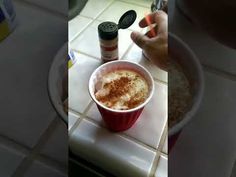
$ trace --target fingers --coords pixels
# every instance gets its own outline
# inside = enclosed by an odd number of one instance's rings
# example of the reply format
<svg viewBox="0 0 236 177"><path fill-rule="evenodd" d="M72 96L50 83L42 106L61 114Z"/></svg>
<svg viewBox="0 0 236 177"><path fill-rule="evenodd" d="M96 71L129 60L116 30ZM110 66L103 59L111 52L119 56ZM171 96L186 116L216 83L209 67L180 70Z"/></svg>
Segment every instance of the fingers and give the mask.
<svg viewBox="0 0 236 177"><path fill-rule="evenodd" d="M144 34L150 38L156 37L157 26L153 27L146 33Z"/></svg>
<svg viewBox="0 0 236 177"><path fill-rule="evenodd" d="M162 13L158 15L155 16L155 21L158 27L157 30L157 34L164 33L168 32L168 18L167 14L163 11L161 11Z"/></svg>
<svg viewBox="0 0 236 177"><path fill-rule="evenodd" d="M136 44L141 48L144 48L147 43L150 39L145 35L142 34L138 32L132 32L131 34L131 38L134 42Z"/></svg>
<svg viewBox="0 0 236 177"><path fill-rule="evenodd" d="M146 15L145 13L145 17L139 22L139 26L142 28L147 27L149 25L148 22L149 20L150 24L154 24L155 22L155 18L154 17L156 12Z"/></svg>
<svg viewBox="0 0 236 177"><path fill-rule="evenodd" d="M154 24L159 22L163 20L166 20L167 18L167 14L163 11L159 10L161 11L154 12L150 14L149 14L145 17L139 22L139 26L143 28L148 26L149 25L148 22L149 20L150 24Z"/></svg>

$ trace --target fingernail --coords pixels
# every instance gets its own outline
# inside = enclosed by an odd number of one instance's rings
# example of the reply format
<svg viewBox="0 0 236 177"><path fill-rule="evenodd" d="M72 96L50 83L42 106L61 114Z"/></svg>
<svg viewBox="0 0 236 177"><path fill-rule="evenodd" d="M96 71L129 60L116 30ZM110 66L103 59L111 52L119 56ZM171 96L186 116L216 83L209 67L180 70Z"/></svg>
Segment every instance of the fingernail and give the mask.
<svg viewBox="0 0 236 177"><path fill-rule="evenodd" d="M131 33L131 37L134 41L136 39L137 33L138 32L133 32Z"/></svg>

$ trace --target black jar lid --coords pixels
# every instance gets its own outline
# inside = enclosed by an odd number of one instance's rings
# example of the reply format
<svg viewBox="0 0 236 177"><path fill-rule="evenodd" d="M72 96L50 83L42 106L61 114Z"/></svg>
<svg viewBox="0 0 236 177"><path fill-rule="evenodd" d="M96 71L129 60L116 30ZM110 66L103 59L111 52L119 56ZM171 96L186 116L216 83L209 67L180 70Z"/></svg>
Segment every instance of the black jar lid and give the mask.
<svg viewBox="0 0 236 177"><path fill-rule="evenodd" d="M104 22L99 25L98 28L99 37L102 39L106 40L110 40L116 38L118 35L118 27L116 23L107 21L108 22Z"/></svg>
<svg viewBox="0 0 236 177"><path fill-rule="evenodd" d="M133 10L128 10L130 11L125 12L121 17L119 20L118 27L118 29L125 29L129 27L133 24L136 19L137 15L135 11Z"/></svg>
<svg viewBox="0 0 236 177"><path fill-rule="evenodd" d="M108 21L106 22L101 23L98 27L98 31L99 35L100 38L106 40L110 40L116 38L118 35L118 29L125 29L132 25L136 19L137 15L135 11L133 10L129 10L123 14L119 20L118 26L116 23Z"/></svg>

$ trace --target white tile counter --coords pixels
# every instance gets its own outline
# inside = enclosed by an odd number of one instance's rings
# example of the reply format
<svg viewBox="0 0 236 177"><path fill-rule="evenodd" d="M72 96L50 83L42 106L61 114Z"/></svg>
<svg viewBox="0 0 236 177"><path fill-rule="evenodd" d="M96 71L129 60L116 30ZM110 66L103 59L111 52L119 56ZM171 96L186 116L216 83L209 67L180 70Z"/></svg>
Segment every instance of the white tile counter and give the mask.
<svg viewBox="0 0 236 177"><path fill-rule="evenodd" d="M143 57L141 49L134 45L130 37L132 30L136 30L141 31L137 24L144 14L149 11L151 5L151 1L143 1L145 0L133 1L103 0L98 2L105 6L98 6L98 12L90 11L96 2L94 0L90 0L81 14L69 22L69 29L70 43L78 62L72 66L69 71L69 142L71 151L75 154L87 160L95 165L116 176L121 177L128 177L132 176L139 177L163 177L167 176L167 144L166 140L167 132L167 73L153 65L148 60ZM119 53L120 59L132 61L139 63L149 70L155 81L155 92L153 98L145 108L139 119L129 130L119 133L113 133L107 129L96 106L91 99L88 92L88 81L90 76L95 69L102 64L98 39L97 27L101 21L108 20L113 20L117 22L120 16L129 9L133 9L137 11L138 17L137 22L128 29L119 31ZM83 29L77 27L83 25Z"/></svg>

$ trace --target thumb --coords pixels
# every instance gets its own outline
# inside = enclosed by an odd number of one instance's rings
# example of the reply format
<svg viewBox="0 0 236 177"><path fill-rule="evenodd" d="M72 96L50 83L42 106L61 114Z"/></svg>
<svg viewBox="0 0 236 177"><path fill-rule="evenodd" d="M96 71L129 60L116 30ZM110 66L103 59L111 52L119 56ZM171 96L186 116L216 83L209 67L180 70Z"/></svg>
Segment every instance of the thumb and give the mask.
<svg viewBox="0 0 236 177"><path fill-rule="evenodd" d="M149 38L145 35L142 34L138 32L132 32L131 34L131 38L134 42L136 44L141 48L143 49L145 45L146 45L149 40Z"/></svg>

